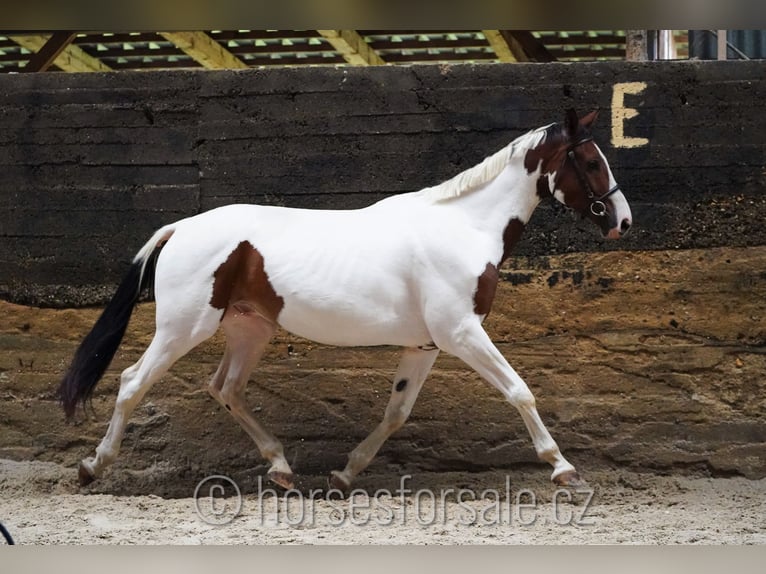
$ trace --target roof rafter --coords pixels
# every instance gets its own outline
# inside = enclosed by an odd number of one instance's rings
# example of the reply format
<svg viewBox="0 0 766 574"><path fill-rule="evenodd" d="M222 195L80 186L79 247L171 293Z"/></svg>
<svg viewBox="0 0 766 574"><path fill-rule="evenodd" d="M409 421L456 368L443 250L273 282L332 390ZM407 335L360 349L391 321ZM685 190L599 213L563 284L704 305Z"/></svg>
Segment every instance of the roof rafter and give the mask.
<svg viewBox="0 0 766 574"><path fill-rule="evenodd" d="M361 36L356 30L317 30L333 47L336 51L340 53L349 64L362 66L369 65L385 65L385 61L377 53Z"/></svg>
<svg viewBox="0 0 766 574"><path fill-rule="evenodd" d="M46 71L63 50L73 41L76 36L76 32L72 31L57 31L52 33L43 46L32 55L25 66L22 71L29 73Z"/></svg>
<svg viewBox="0 0 766 574"><path fill-rule="evenodd" d="M513 49L509 44L505 37L501 34L499 30L482 30L482 32L490 46L495 53L498 59L502 62L511 62L526 61L526 58L520 61ZM517 46L517 52L519 51Z"/></svg>
<svg viewBox="0 0 766 574"><path fill-rule="evenodd" d="M111 68L90 55L74 44L68 44L52 62L54 64L64 71L69 72L101 72L110 71ZM45 35L8 35L10 39L21 46L34 53L38 53L46 44L52 35L47 34Z"/></svg>
<svg viewBox="0 0 766 574"><path fill-rule="evenodd" d="M204 67L210 69L240 69L249 68L248 65L204 32L158 32L161 36L172 43Z"/></svg>
<svg viewBox="0 0 766 574"><path fill-rule="evenodd" d="M533 35L531 31L527 30L499 30L499 32L506 41L519 62L529 61L546 62L551 62L558 60L548 50L543 43Z"/></svg>

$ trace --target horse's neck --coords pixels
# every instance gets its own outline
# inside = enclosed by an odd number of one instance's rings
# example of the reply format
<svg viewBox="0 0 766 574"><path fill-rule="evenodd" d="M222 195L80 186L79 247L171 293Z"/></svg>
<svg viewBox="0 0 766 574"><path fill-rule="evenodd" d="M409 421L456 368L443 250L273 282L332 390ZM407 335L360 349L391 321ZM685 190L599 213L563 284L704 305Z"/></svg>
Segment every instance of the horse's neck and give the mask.
<svg viewBox="0 0 766 574"><path fill-rule="evenodd" d="M480 227L485 228L492 234L502 235L510 220L517 219L524 224L528 222L534 210L540 202L540 198L536 190L536 174L531 175L527 173L520 159L514 158L498 176L478 189L463 196L456 198L455 206L466 212Z"/></svg>

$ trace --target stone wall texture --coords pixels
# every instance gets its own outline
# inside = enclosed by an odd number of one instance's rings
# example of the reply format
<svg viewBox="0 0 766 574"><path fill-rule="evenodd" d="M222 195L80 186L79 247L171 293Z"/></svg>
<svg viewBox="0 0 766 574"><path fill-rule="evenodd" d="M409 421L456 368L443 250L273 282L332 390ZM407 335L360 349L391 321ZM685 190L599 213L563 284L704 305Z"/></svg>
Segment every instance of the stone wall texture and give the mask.
<svg viewBox="0 0 766 574"><path fill-rule="evenodd" d="M595 241L591 229L547 203L538 209L517 253L546 254L613 249L661 249L764 244L766 166L765 62L609 63L397 67L93 74L1 75L0 85L0 298L41 305L64 306L103 302L135 252L160 225L227 203L243 202L317 208L356 208L387 196L435 184L475 164L527 130L563 119L566 108L601 109L595 135L633 207L637 228L618 246Z"/></svg>

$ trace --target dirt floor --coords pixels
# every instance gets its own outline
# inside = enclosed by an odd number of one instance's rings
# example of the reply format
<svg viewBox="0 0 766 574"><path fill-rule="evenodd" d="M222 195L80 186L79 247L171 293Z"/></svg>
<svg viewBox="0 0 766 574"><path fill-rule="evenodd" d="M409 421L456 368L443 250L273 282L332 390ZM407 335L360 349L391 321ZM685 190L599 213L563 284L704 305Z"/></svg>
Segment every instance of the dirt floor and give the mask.
<svg viewBox="0 0 766 574"><path fill-rule="evenodd" d="M183 359L151 392L132 417L119 459L102 479L83 489L76 485L76 462L92 453L107 427L121 370L136 360L152 336L153 305L140 304L122 347L95 394L91 411L66 424L55 398L56 383L78 343L98 315L99 309L43 309L0 303L0 519L21 543L221 543L413 543L417 544L594 543L766 543L766 289L766 247L755 248L587 254L515 259L507 269L486 328L536 394L541 416L564 452L589 482L592 492L560 493L548 482L549 469L537 461L520 418L498 394L454 358L440 356L407 425L390 439L356 485L361 489L348 501L326 500L322 493L328 471L343 466L347 454L382 418L398 354L396 349L333 349L279 333L249 387L249 401L257 416L282 440L298 481L293 495L274 499L260 480L267 469L245 434L208 395L204 385L220 359L223 341L216 337ZM230 498L210 500L202 490L195 507L194 490L205 477L222 474L234 480L242 492L242 508L234 515L235 493L223 482L217 486Z"/></svg>
<svg viewBox="0 0 766 574"><path fill-rule="evenodd" d="M164 499L157 496L126 496L82 494L75 485L75 471L50 463L0 461L0 486L3 492L0 514L19 544L511 544L766 544L766 481L741 478L718 479L652 475L625 471L591 473L592 491L558 492L537 473L514 473L508 498L505 475L494 473L417 476L403 484L409 491L402 500L398 485L375 499L360 493L347 500L272 497L268 492L259 499L257 492L244 493L238 514L234 498L219 499L214 509L203 496L195 506L195 498ZM446 485L451 483L476 493L476 501L465 495L458 504Z"/></svg>

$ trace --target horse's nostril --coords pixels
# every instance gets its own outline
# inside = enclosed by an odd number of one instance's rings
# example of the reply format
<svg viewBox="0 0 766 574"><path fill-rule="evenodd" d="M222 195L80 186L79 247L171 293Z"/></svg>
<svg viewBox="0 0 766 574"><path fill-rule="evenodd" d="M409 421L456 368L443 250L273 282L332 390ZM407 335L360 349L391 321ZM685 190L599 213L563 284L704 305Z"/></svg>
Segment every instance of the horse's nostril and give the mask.
<svg viewBox="0 0 766 574"><path fill-rule="evenodd" d="M626 233L630 228L631 226L631 222L630 220L626 218L627 219L623 219L620 228L622 233Z"/></svg>

